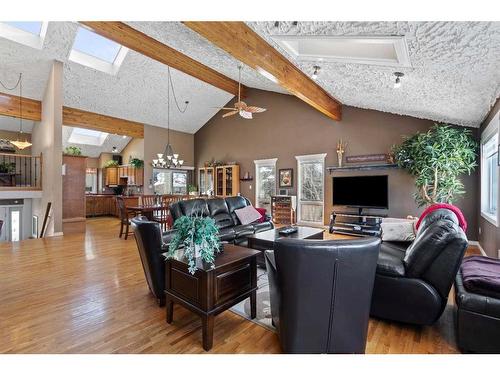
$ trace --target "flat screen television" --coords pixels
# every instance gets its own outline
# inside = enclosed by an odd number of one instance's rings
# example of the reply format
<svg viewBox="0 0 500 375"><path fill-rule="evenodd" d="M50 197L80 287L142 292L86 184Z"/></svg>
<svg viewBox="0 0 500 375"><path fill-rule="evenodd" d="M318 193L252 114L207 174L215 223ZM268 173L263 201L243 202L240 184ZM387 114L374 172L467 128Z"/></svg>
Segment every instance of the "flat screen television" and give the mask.
<svg viewBox="0 0 500 375"><path fill-rule="evenodd" d="M362 208L367 208L388 209L388 175L380 175L378 176L365 176L343 177L333 177L333 205L338 205Z"/></svg>

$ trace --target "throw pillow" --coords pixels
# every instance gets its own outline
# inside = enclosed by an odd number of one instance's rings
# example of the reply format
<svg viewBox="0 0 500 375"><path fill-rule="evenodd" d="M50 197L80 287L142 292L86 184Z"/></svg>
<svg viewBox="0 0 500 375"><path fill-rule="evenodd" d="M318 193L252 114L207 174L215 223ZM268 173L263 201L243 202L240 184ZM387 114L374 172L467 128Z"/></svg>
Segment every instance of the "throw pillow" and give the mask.
<svg viewBox="0 0 500 375"><path fill-rule="evenodd" d="M267 210L264 208L254 208L261 214L261 218L256 222L261 223L265 222L266 218L266 214Z"/></svg>
<svg viewBox="0 0 500 375"><path fill-rule="evenodd" d="M384 218L381 223L382 235L382 241L397 241L410 242L415 239L415 221L413 220L392 218Z"/></svg>
<svg viewBox="0 0 500 375"><path fill-rule="evenodd" d="M246 207L239 209L238 209L234 211L236 215L243 226L244 225L249 224L256 221L261 218L261 214L252 206L246 206Z"/></svg>

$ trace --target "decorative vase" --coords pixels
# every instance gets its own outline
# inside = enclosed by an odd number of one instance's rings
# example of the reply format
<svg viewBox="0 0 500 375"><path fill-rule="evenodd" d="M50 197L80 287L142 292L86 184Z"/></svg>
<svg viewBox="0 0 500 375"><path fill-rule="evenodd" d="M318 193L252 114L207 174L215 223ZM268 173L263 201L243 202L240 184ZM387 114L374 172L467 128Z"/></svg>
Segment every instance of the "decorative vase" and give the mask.
<svg viewBox="0 0 500 375"><path fill-rule="evenodd" d="M197 244L195 244L194 247L195 253L194 251L195 258L199 258L201 255L201 245Z"/></svg>
<svg viewBox="0 0 500 375"><path fill-rule="evenodd" d="M338 167L342 167L343 165L343 152L341 151L337 151L338 159Z"/></svg>

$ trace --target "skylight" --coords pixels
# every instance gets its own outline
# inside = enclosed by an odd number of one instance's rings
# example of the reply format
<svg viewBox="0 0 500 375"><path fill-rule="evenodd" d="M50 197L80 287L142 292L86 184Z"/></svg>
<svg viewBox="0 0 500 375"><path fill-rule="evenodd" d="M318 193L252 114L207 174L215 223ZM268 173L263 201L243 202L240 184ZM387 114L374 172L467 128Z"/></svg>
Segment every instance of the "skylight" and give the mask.
<svg viewBox="0 0 500 375"><path fill-rule="evenodd" d="M128 49L113 41L103 37L83 27L79 27L74 42L69 59L85 66L111 74L116 74L128 50Z"/></svg>
<svg viewBox="0 0 500 375"><path fill-rule="evenodd" d="M31 22L17 21L15 22L0 22L0 36L18 43L20 43L30 47L40 49L43 47L43 43L49 22Z"/></svg>
<svg viewBox="0 0 500 375"><path fill-rule="evenodd" d="M69 143L74 143L78 144L98 146L102 146L108 135L108 133L93 130L82 128L74 128L68 140Z"/></svg>
<svg viewBox="0 0 500 375"><path fill-rule="evenodd" d="M36 35L40 35L40 34L42 27L42 22L5 22L5 23L18 29L23 30L32 34Z"/></svg>
<svg viewBox="0 0 500 375"><path fill-rule="evenodd" d="M410 60L405 38L402 36L335 36L313 35L276 35L272 38L277 42L299 61L308 61L319 62L323 61L375 65L398 66L407 67L411 66Z"/></svg>

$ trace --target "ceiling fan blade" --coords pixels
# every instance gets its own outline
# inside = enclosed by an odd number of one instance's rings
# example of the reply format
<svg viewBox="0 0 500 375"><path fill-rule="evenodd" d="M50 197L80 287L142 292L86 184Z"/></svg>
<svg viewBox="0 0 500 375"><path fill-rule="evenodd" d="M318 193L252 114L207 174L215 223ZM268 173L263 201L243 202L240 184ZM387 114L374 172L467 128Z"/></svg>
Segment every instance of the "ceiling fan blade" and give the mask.
<svg viewBox="0 0 500 375"><path fill-rule="evenodd" d="M240 110L239 113L242 118L248 119L252 119L253 117L251 112L243 111L245 110Z"/></svg>
<svg viewBox="0 0 500 375"><path fill-rule="evenodd" d="M247 106L245 110L249 112L256 113L260 113L266 111L266 109L264 108L253 106Z"/></svg>
<svg viewBox="0 0 500 375"><path fill-rule="evenodd" d="M214 109L225 110L232 110L230 111L238 110L236 108L228 107L210 107Z"/></svg>
<svg viewBox="0 0 500 375"><path fill-rule="evenodd" d="M240 111L236 110L233 110L233 112L230 112L226 113L222 116L223 118L231 116L236 114Z"/></svg>

